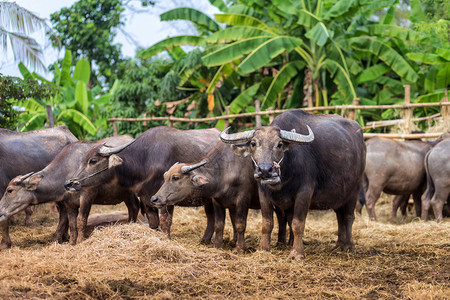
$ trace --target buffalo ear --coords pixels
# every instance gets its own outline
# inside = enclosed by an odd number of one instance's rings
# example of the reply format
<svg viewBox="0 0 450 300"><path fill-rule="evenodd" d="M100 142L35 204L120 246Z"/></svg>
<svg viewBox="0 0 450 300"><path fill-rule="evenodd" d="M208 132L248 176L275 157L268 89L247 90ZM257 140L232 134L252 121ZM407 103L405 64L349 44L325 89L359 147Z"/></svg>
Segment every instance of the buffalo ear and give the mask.
<svg viewBox="0 0 450 300"><path fill-rule="evenodd" d="M123 163L123 159L118 156L119 155L113 154L109 157L108 162L108 168L110 169L117 166L121 165Z"/></svg>
<svg viewBox="0 0 450 300"><path fill-rule="evenodd" d="M250 148L248 144L244 144L246 145L232 145L232 148L235 155L242 157L248 157L246 156L250 155Z"/></svg>
<svg viewBox="0 0 450 300"><path fill-rule="evenodd" d="M24 183L23 183L26 189L31 191L36 189L39 183L43 177L43 175L33 175L24 181Z"/></svg>
<svg viewBox="0 0 450 300"><path fill-rule="evenodd" d="M194 186L201 186L208 183L209 182L207 178L200 175L194 175L191 179L192 182Z"/></svg>

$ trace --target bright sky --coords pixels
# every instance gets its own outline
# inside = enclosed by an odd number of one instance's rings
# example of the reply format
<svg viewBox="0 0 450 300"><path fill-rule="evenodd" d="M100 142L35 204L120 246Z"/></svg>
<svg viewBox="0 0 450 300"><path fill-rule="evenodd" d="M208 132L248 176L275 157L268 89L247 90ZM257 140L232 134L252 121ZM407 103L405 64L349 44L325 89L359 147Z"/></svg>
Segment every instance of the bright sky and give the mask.
<svg viewBox="0 0 450 300"><path fill-rule="evenodd" d="M162 0L154 7L144 8L140 6L139 1L129 1L140 12L134 12L130 10L125 11L126 21L124 30L134 41L132 41L119 31L114 42L122 44L122 52L125 56L134 57L136 46L148 47L169 36L173 36L192 33L190 23L186 21L160 22L159 14L176 7L191 7L199 10L213 17L214 14L219 12L217 8L213 7L207 0ZM50 14L63 8L71 6L76 0L14 0L17 4L25 8L39 16L48 20L49 25ZM0 72L4 75L20 76L17 66L19 62L13 62L12 52L9 52L6 58L0 51ZM58 56L62 57L64 53L48 47L45 51L44 58L44 64L47 66L55 61ZM32 35L41 45L46 44L41 34ZM46 77L50 77L48 73Z"/></svg>

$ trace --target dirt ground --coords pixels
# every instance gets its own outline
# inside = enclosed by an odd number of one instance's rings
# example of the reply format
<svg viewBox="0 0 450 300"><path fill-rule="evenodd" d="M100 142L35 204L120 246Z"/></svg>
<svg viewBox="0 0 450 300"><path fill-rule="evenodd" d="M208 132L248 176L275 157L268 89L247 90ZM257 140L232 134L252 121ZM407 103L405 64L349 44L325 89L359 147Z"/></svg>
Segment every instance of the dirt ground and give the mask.
<svg viewBox="0 0 450 300"><path fill-rule="evenodd" d="M394 219L390 217L391 203L390 198L384 197L376 206L379 222L370 222L364 208L363 215L356 218L353 232L357 253L350 253L333 250L337 235L337 224L334 212L310 212L306 225L305 238L306 259L302 261L287 261L289 249L272 249L270 253L257 251L260 233L261 217L258 211L250 211L246 236L248 251L243 255L234 254L231 243L232 231L228 216L225 234L226 246L223 250L199 243L207 222L202 209L176 207L172 230L172 240L168 241L160 234L151 230L142 221L135 224L117 224L113 226L96 228L88 240L78 245L52 243L52 234L56 227L57 216L49 213L48 206L39 207L34 216L34 225L30 227L23 226L23 215L16 216L16 225L11 228L12 248L0 252L0 294L2 299L148 299L184 299L197 298L220 299L224 298L263 299L450 299L450 218L438 225L435 221L423 222L409 213L408 217ZM125 206L119 205L114 207L94 206L92 214L126 210ZM277 228L272 236L272 245L275 245Z"/></svg>

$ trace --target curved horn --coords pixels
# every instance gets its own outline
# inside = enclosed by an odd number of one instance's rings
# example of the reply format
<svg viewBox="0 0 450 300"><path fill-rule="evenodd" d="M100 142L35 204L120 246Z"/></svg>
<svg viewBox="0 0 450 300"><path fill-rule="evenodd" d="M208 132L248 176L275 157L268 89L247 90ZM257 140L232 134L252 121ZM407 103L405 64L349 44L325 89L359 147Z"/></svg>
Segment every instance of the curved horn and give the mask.
<svg viewBox="0 0 450 300"><path fill-rule="evenodd" d="M181 171L184 175L185 174L204 165L208 162L206 161L206 160L199 163L193 165L187 166L185 166L181 167Z"/></svg>
<svg viewBox="0 0 450 300"><path fill-rule="evenodd" d="M24 180L28 178L35 173L33 172L31 172L27 174L16 178L17 179L14 179L13 183L16 184L21 184Z"/></svg>
<svg viewBox="0 0 450 300"><path fill-rule="evenodd" d="M304 135L291 131L280 130L280 136L283 141L290 142L298 144L308 144L314 141L314 134L309 126L307 124L308 131L308 135Z"/></svg>
<svg viewBox="0 0 450 300"><path fill-rule="evenodd" d="M224 143L237 144L249 141L252 137L253 139L254 133L256 131L253 130L231 134L227 134L227 130L228 131L230 127L229 127L220 133L220 137L221 139Z"/></svg>
<svg viewBox="0 0 450 300"><path fill-rule="evenodd" d="M98 153L103 156L107 156L113 154L115 154L121 151L136 141L135 140L134 138L131 142L115 147L109 147L105 145L104 145L99 149Z"/></svg>

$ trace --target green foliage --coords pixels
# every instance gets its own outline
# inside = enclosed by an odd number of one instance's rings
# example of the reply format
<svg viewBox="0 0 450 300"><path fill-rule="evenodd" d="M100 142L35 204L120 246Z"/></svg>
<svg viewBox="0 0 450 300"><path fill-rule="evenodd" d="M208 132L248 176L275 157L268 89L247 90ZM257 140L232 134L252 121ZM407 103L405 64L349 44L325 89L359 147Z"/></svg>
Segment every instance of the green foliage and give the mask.
<svg viewBox="0 0 450 300"><path fill-rule="evenodd" d="M117 72L122 61L120 45L113 44L113 40L117 33L117 29L124 24L124 18L123 14L124 8L121 0L79 0L69 7L64 7L58 12L51 14L50 19L54 28L60 37L61 43L66 49L72 51L74 64L84 56L88 61L91 69L91 77L92 83L96 83L99 77L103 77L106 82L111 85L118 76Z"/></svg>
<svg viewBox="0 0 450 300"><path fill-rule="evenodd" d="M79 59L73 71L71 67L72 56L70 51L66 50L65 56L61 63L61 70L55 62L53 81L49 82L39 75L35 73L31 74L23 64L18 64L24 78L30 79L26 82L27 88L44 83L54 92L50 95L41 94L39 95L30 95L21 99L24 99L16 104L24 108L25 112L19 116L23 125L20 131L24 131L42 128L50 123L48 119L46 107L49 106L52 108L55 125L64 124L80 139L91 138L95 139L98 129L106 126L106 119L101 115L101 111L107 106L110 97L109 93L94 100L94 95L101 94L101 88L97 86L91 89L87 86L90 80L90 70L88 61L84 58Z"/></svg>
<svg viewBox="0 0 450 300"><path fill-rule="evenodd" d="M20 79L15 77L3 76L0 73L0 128L15 129L18 123L19 112L12 106L17 105L18 101L26 99L31 97L40 98L50 97L54 91L48 84L44 83L40 84L34 81Z"/></svg>

